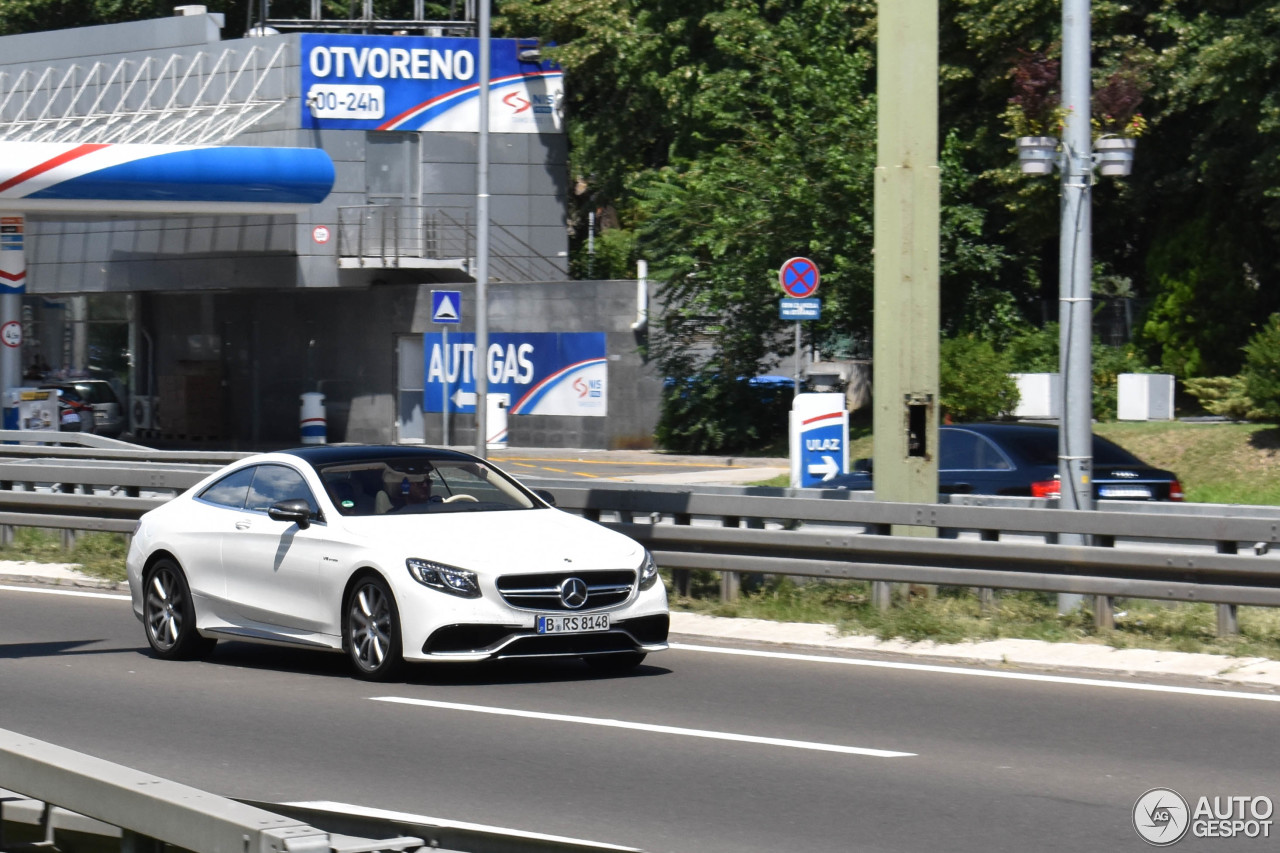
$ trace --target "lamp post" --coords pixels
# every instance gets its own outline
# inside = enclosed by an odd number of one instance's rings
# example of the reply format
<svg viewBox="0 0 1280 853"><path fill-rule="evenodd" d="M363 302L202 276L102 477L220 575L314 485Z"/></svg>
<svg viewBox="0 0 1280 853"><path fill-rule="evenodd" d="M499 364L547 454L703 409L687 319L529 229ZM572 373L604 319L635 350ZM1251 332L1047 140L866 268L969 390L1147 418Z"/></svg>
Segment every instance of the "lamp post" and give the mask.
<svg viewBox="0 0 1280 853"><path fill-rule="evenodd" d="M1134 140L1101 138L1095 154L1091 123L1090 0L1063 0L1062 18L1063 26L1061 75L1064 122L1060 148L1052 137L1023 137L1017 141L1022 172L1028 174L1048 174L1055 165L1061 173L1060 268L1059 302L1060 350L1059 508L1067 510L1085 510L1094 508L1092 485L1092 305L1091 196L1095 164L1103 175L1123 176L1131 173ZM1066 612L1080 606L1082 595L1059 594L1059 612ZM1080 534L1060 534L1060 545L1086 545L1086 537Z"/></svg>
<svg viewBox="0 0 1280 853"><path fill-rule="evenodd" d="M476 422L475 455L485 459L487 450L488 340L487 307L487 289L489 258L489 100L491 72L490 15L490 0L480 0L478 17L479 55L479 128L477 154L476 320L474 366L476 373Z"/></svg>
<svg viewBox="0 0 1280 853"><path fill-rule="evenodd" d="M1060 284L1059 290L1060 346L1059 352L1062 399L1059 437L1060 510L1092 510L1092 325L1091 321L1092 233L1091 191L1093 175L1090 103L1091 97L1090 62L1090 0L1063 0L1062 103L1065 112L1061 165ZM1079 595L1064 595L1059 598L1060 613L1078 608L1082 600ZM1085 537L1077 533L1059 537L1060 544L1085 545Z"/></svg>

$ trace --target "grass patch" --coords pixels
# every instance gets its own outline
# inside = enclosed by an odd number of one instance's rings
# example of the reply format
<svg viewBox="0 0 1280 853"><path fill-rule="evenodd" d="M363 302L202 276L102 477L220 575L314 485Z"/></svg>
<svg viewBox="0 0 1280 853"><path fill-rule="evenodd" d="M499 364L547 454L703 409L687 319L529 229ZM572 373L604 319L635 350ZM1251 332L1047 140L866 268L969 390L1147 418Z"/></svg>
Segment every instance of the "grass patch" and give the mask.
<svg viewBox="0 0 1280 853"><path fill-rule="evenodd" d="M127 545L124 535L116 533L92 532L78 535L69 549L63 546L62 534L58 531L36 528L15 528L12 544L0 547L0 559L46 563L77 563L84 573L96 577L118 581L125 580L125 560Z"/></svg>
<svg viewBox="0 0 1280 853"><path fill-rule="evenodd" d="M993 607L985 611L977 595L969 588L939 588L935 596L904 591L918 588L895 584L891 609L881 611L872 606L868 582L816 580L801 582L786 576L772 576L731 603L719 601L719 576L711 572L693 572L689 596L671 595L672 609L722 616L834 625L842 635L871 635L878 638L951 643L1011 638L1058 642L1094 643L1119 648L1137 648L1280 659L1280 612L1273 608L1239 608L1240 635L1233 637L1216 637L1216 608L1204 603L1169 603L1135 599L1116 599L1116 629L1102 631L1094 628L1092 612L1087 608L1061 615L1057 613L1056 595L1024 591L1000 591Z"/></svg>

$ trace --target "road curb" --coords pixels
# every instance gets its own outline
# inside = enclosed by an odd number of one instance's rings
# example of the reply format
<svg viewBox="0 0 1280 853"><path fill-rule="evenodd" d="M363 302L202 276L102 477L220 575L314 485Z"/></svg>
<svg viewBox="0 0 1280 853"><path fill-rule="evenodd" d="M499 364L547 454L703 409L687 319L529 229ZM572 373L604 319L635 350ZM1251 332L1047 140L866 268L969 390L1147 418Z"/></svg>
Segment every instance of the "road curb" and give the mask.
<svg viewBox="0 0 1280 853"><path fill-rule="evenodd" d="M944 644L881 639L864 635L841 636L833 625L810 623L776 623L765 620L718 617L672 611L672 638L693 643L710 640L756 644L800 654L871 655L882 658L988 669L1019 667L1062 673L1086 674L1093 677L1166 678L1190 679L1218 686L1280 692L1280 661L1257 657L1241 658L1212 654L1197 654L1145 649L1120 649L1101 645L1012 639Z"/></svg>
<svg viewBox="0 0 1280 853"><path fill-rule="evenodd" d="M66 577L54 577L38 574L25 574L20 573L0 573L0 584L106 591L128 591L127 581L117 581L84 576L76 578Z"/></svg>

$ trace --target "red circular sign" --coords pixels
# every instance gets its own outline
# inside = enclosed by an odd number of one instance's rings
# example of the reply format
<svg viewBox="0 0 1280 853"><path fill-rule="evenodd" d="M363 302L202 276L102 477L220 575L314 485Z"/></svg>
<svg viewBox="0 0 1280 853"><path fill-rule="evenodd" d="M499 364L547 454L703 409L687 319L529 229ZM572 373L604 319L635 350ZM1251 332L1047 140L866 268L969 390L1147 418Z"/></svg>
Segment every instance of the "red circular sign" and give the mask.
<svg viewBox="0 0 1280 853"><path fill-rule="evenodd" d="M803 298L811 296L818 288L820 280L820 275L817 265L809 259L801 257L794 257L784 263L779 272L779 282L785 292L790 296L797 298Z"/></svg>
<svg viewBox="0 0 1280 853"><path fill-rule="evenodd" d="M313 239L318 244L325 244L330 240L331 234L330 229L324 225L317 225L313 230Z"/></svg>
<svg viewBox="0 0 1280 853"><path fill-rule="evenodd" d="M20 322L16 321L9 321L0 326L0 340L5 345L12 348L16 348L22 345L23 337L22 328Z"/></svg>

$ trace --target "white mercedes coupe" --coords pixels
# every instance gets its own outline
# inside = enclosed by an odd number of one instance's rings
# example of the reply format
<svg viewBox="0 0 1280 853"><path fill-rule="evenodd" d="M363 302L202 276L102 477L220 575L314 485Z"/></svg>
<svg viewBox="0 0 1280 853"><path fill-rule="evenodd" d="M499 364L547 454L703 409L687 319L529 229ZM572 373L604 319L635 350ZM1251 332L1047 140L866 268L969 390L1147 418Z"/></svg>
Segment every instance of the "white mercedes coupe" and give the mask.
<svg viewBox="0 0 1280 853"><path fill-rule="evenodd" d="M157 658L188 659L207 655L219 639L261 642L346 652L360 678L391 679L403 661L478 661L504 658L581 657L591 666L618 671L635 668L649 653L667 648L669 616L665 589L651 555L635 540L555 508L549 493L530 491L486 460L460 452L422 447L319 445L249 457L232 464L141 518L127 556L127 571L134 611Z"/></svg>

